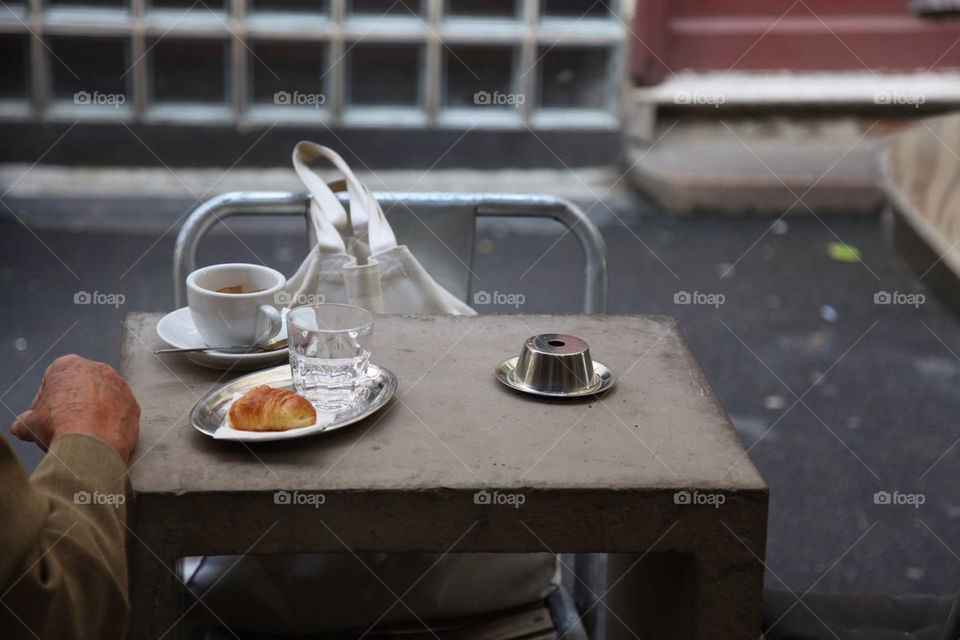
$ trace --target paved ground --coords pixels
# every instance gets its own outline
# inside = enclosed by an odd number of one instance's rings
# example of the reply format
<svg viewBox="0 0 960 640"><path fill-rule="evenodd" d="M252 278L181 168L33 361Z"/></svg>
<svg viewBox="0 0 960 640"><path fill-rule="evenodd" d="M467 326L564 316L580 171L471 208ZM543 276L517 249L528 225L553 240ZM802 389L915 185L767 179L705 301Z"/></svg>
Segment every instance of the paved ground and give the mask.
<svg viewBox="0 0 960 640"><path fill-rule="evenodd" d="M609 311L665 313L676 317L771 488L767 586L779 588L900 593L955 593L960 562L960 488L954 476L960 453L956 416L960 413L960 325L929 297L919 306L873 304L876 292L925 293L886 246L876 217L795 218L774 227L762 218L673 218L639 202L618 203L613 212L594 211L608 244L611 274ZM124 314L133 310L169 310L173 302L169 277L173 235L161 235L164 217L182 204L158 201L124 203L150 224L119 232L85 231L82 222L68 230L32 225L35 235L8 215L0 218L0 300L2 304L0 389L8 418L28 406L45 366L57 355L73 351L116 364ZM579 261L575 242L536 225L487 224L478 238L475 290L524 294L523 312L564 312L579 308ZM262 259L289 273L305 248L295 233L275 234L239 230L248 249L229 233L214 236L203 254L204 262ZM827 244L839 238L860 248L864 263L843 263L827 257ZM124 294L122 307L73 305L76 291ZM877 491L922 496L922 506L874 504ZM698 300L722 294L720 306L674 303L680 291ZM31 446L17 446L24 464L32 468L40 456ZM29 206L14 202L9 204L22 215ZM488 309L512 313L512 306Z"/></svg>

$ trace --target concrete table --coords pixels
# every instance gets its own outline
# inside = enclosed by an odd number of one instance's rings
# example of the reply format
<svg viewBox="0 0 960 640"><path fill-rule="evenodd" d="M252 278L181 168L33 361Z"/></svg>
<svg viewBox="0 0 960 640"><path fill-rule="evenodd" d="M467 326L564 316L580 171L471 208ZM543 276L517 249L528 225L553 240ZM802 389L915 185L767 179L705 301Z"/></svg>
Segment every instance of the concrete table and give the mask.
<svg viewBox="0 0 960 640"><path fill-rule="evenodd" d="M612 638L758 638L769 491L673 320L662 316L571 316L378 317L372 359L396 373L401 381L396 397L379 413L352 427L307 439L254 445L214 441L190 427L188 412L203 393L239 374L202 369L177 356L153 356L151 351L162 346L154 331L160 314L128 315L119 372L128 380L142 407L140 440L131 462L130 477L135 494L130 541L132 604L131 637L154 640L178 622L180 585L173 571L176 559L186 555L348 551L423 552L452 550L456 552L609 552L608 635ZM499 384L492 373L501 360L516 354L526 336L549 332L572 333L589 341L594 358L612 368L618 383L602 397L570 401L545 400L518 393ZM323 493L323 506L275 503L277 490ZM492 500L476 499L477 491L486 491Z"/></svg>

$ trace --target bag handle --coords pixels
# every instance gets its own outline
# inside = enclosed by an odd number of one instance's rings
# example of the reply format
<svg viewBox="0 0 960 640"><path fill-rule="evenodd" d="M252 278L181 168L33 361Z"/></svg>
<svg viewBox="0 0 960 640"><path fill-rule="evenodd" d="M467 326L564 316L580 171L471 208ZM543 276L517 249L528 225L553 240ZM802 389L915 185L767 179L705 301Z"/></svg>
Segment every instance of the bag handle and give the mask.
<svg viewBox="0 0 960 640"><path fill-rule="evenodd" d="M312 196L310 203L310 215L316 240L316 247L324 252L335 253L344 253L347 249L338 227L346 228L347 214L339 200L317 175L308 168L300 156L300 143L294 149L292 156L294 169Z"/></svg>
<svg viewBox="0 0 960 640"><path fill-rule="evenodd" d="M307 141L299 141L295 147L292 156L295 170L312 195L311 214L319 245L339 253L347 251L342 236L348 223L353 227L355 235L368 243L371 253L378 253L397 246L396 238L380 206L369 189L359 180L341 156L329 148ZM307 165L319 158L328 159L345 178L331 183L340 190L345 186L350 198L350 211L345 210L333 190Z"/></svg>

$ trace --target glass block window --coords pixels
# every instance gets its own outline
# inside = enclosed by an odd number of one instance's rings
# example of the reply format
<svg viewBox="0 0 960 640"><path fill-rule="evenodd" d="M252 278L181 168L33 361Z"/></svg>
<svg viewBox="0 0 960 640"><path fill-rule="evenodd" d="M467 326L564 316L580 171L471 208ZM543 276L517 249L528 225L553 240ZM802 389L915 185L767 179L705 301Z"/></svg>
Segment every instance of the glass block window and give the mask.
<svg viewBox="0 0 960 640"><path fill-rule="evenodd" d="M248 59L248 67L250 71L252 99L254 103L284 104L288 103L292 106L311 106L325 104L325 81L328 71L325 45L310 42L268 41L257 41L250 44L250 55ZM311 98L301 96L320 96Z"/></svg>
<svg viewBox="0 0 960 640"><path fill-rule="evenodd" d="M514 0L448 0L447 12L450 17L461 17L465 16L511 18L518 16L521 3Z"/></svg>
<svg viewBox="0 0 960 640"><path fill-rule="evenodd" d="M417 106L421 101L421 85L420 74L422 53L420 45L369 45L361 43L351 43L348 54L348 71L349 79L348 104L359 106Z"/></svg>
<svg viewBox="0 0 960 640"><path fill-rule="evenodd" d="M189 120L244 127L252 123L315 120L329 126L612 128L619 126L619 92L625 67L628 9L623 3L573 0L206 0L21 0L0 6L0 55L4 61L0 86L0 110L5 116L81 120L90 117L128 121ZM114 110L91 109L103 95L114 96Z"/></svg>
<svg viewBox="0 0 960 640"><path fill-rule="evenodd" d="M610 52L604 48L577 48L555 47L540 51L540 106L546 108L575 109L579 108L599 110L604 109L611 97L611 89L609 81Z"/></svg>
<svg viewBox="0 0 960 640"><path fill-rule="evenodd" d="M185 0L151 0L150 4L153 9L172 10L178 10L182 12L189 10L201 11L205 10L220 11L224 10L225 6L225 0L205 0L201 3L195 1Z"/></svg>
<svg viewBox="0 0 960 640"><path fill-rule="evenodd" d="M46 41L48 57L47 64L50 80L50 93L53 100L73 101L76 95L78 106L88 106L85 95L90 96L89 105L94 105L101 100L99 96L123 96L123 103L129 98L125 77L129 62L126 40L113 38L65 37L51 37Z"/></svg>
<svg viewBox="0 0 960 640"><path fill-rule="evenodd" d="M480 106L501 107L506 106L507 100L498 98L518 93L514 84L515 50L511 47L501 47L455 46L445 50L445 80L446 92L444 102L444 107L469 107Z"/></svg>
<svg viewBox="0 0 960 640"><path fill-rule="evenodd" d="M542 0L541 14L545 19L554 17L579 19L584 18L609 18L613 16L613 4L604 1L580 0Z"/></svg>
<svg viewBox="0 0 960 640"><path fill-rule="evenodd" d="M21 35L0 35L0 58L5 62L0 68L0 100L9 99L27 99L29 90L29 40L27 36Z"/></svg>
<svg viewBox="0 0 960 640"><path fill-rule="evenodd" d="M227 47L225 42L193 40L177 40L165 38L150 43L151 75L153 82L152 100L158 103L224 103L227 98Z"/></svg>
<svg viewBox="0 0 960 640"><path fill-rule="evenodd" d="M422 15L423 8L418 0L351 0L349 6L349 10L352 14L363 15L368 15L388 17L414 17Z"/></svg>
<svg viewBox="0 0 960 640"><path fill-rule="evenodd" d="M27 9L25 3L21 2L6 2L0 6L0 21L7 22L15 22L24 20L27 16Z"/></svg>
<svg viewBox="0 0 960 640"><path fill-rule="evenodd" d="M124 8L126 4L125 0L48 0L50 7L73 7L82 8L97 7Z"/></svg>
<svg viewBox="0 0 960 640"><path fill-rule="evenodd" d="M249 0L252 11L275 12L290 12L312 14L324 14L328 13L329 9L328 3L323 0Z"/></svg>

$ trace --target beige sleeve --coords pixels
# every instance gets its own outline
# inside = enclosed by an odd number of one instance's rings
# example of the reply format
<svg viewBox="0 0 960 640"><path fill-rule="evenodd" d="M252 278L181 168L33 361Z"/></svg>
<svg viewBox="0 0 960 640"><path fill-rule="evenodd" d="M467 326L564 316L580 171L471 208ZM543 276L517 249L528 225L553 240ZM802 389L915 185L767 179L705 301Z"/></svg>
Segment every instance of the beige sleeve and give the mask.
<svg viewBox="0 0 960 640"><path fill-rule="evenodd" d="M0 629L4 638L77 638L120 639L124 635L129 607L125 540L127 509L131 495L124 462L108 444L90 436L75 434L59 437L28 480L8 441L0 437L0 594Z"/></svg>

